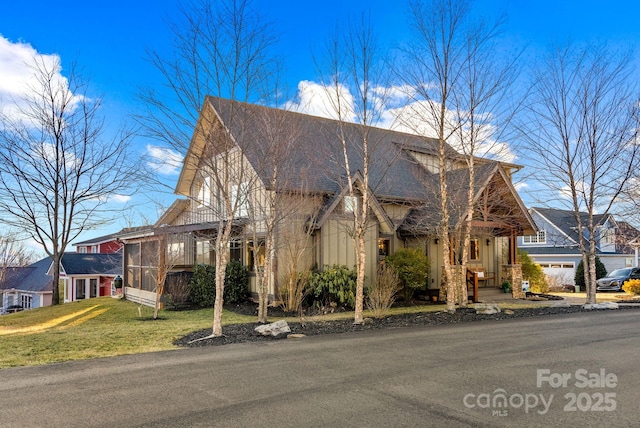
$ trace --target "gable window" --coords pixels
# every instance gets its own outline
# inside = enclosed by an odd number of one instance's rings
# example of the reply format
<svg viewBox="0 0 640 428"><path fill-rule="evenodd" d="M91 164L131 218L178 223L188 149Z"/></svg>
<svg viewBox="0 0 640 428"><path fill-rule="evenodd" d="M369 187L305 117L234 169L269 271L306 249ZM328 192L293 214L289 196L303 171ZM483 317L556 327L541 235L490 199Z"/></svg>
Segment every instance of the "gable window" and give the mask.
<svg viewBox="0 0 640 428"><path fill-rule="evenodd" d="M536 235L531 235L523 236L523 244L542 244L546 243L546 231L544 230L539 230Z"/></svg>
<svg viewBox="0 0 640 428"><path fill-rule="evenodd" d="M199 186L198 193L198 206L201 207L205 206L209 206L211 202L211 178L208 176L201 181Z"/></svg>
<svg viewBox="0 0 640 428"><path fill-rule="evenodd" d="M244 182L239 185L233 185L231 188L231 192L230 196L232 209L235 209L235 217L248 217L249 203L248 199L249 197L249 186L247 182Z"/></svg>
<svg viewBox="0 0 640 428"><path fill-rule="evenodd" d="M343 200L344 212L347 213L355 213L358 207L358 199L356 196L352 196L346 195L348 196L344 196Z"/></svg>

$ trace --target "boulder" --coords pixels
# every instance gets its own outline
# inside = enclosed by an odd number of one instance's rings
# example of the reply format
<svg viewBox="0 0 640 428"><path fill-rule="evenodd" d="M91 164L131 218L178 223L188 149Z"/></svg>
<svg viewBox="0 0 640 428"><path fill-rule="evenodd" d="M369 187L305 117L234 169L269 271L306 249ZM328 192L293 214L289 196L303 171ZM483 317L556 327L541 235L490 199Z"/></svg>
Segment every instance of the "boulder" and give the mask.
<svg viewBox="0 0 640 428"><path fill-rule="evenodd" d="M618 303L612 302L601 302L603 303L590 304L586 304L582 307L586 310L595 310L614 309L618 309L619 307Z"/></svg>
<svg viewBox="0 0 640 428"><path fill-rule="evenodd" d="M268 324L262 325L255 327L254 331L264 336L271 336L276 337L282 334L287 334L291 332L290 328L285 320L281 320Z"/></svg>
<svg viewBox="0 0 640 428"><path fill-rule="evenodd" d="M501 310L498 304L492 303L477 303L474 305L475 311L476 309L476 314L485 314L489 315L494 314L501 312Z"/></svg>

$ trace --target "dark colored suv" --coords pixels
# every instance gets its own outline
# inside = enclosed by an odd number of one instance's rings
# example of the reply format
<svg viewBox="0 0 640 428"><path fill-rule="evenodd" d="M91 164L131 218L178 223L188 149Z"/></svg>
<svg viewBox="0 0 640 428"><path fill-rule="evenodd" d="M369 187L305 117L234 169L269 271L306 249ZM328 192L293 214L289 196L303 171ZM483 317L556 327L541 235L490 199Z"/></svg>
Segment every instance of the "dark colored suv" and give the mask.
<svg viewBox="0 0 640 428"><path fill-rule="evenodd" d="M596 290L599 291L621 291L625 281L632 279L640 279L640 268L621 268L613 271L603 278L598 279Z"/></svg>

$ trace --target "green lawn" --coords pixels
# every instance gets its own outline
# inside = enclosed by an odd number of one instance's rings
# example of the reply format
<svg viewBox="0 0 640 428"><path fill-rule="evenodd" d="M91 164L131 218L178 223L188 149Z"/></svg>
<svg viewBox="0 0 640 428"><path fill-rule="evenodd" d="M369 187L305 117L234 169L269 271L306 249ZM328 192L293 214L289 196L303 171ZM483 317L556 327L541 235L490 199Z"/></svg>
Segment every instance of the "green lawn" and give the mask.
<svg viewBox="0 0 640 428"><path fill-rule="evenodd" d="M212 327L213 309L206 309L187 311L161 311L159 320L152 320L153 308L142 307L140 318L137 304L108 297L103 297L0 316L0 368L38 365L66 361L174 349L173 340L191 331ZM253 322L256 318L227 312L223 314L223 324Z"/></svg>

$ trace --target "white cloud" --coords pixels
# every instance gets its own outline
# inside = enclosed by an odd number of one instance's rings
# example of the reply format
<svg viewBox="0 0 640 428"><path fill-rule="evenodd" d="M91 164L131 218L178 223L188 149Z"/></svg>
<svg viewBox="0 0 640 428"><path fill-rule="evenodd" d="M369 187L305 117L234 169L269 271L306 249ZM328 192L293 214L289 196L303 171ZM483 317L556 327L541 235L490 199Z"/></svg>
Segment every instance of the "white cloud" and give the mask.
<svg viewBox="0 0 640 428"><path fill-rule="evenodd" d="M337 111L338 101L340 101L340 107L342 111L342 120L351 121L355 120L353 105L353 97L348 89L340 84L337 88L329 88L315 82L305 80L298 83L298 93L295 101L290 101L285 104L284 108L288 110L333 119L339 119Z"/></svg>
<svg viewBox="0 0 640 428"><path fill-rule="evenodd" d="M25 110L27 101L39 92L40 85L35 68L39 67L48 72L53 72L52 82L57 94L77 103L80 99L69 92L67 79L61 74L60 57L56 54L51 55L41 54L29 44L20 42L13 43L0 35L0 113L16 120L29 120L20 113Z"/></svg>
<svg viewBox="0 0 640 428"><path fill-rule="evenodd" d="M379 109L380 119L376 126L397 131L421 135L434 138L438 136L434 112L439 112L439 103L427 100L415 100L417 94L425 92L423 87L419 90L406 84L388 87L375 87L370 92L370 98L375 108L382 106L382 100L386 101L386 107ZM290 101L285 104L286 109L312 115L335 119L339 118L335 108L338 97L335 88L328 88L319 83L305 80L298 83L298 92L295 101ZM492 121L496 119L489 113L479 116L475 116L474 120L483 122L476 140L475 155L505 162L515 162L516 154L510 149L508 142L498 141L495 138L497 128ZM459 133L451 132L458 123L461 116L463 120L465 112L458 113L448 109L445 113L445 119L449 124L447 132L451 134L447 140L450 145L459 152L464 152ZM356 121L356 116L353 112L354 98L347 87L338 86L339 94L345 112L342 116L345 121Z"/></svg>
<svg viewBox="0 0 640 428"><path fill-rule="evenodd" d="M155 171L164 175L178 175L182 167L183 156L178 152L168 148L151 145L147 145L146 148L149 158L147 165Z"/></svg>
<svg viewBox="0 0 640 428"><path fill-rule="evenodd" d="M131 200L131 196L127 195L113 194L108 197L108 201L110 202L121 203L126 203Z"/></svg>

